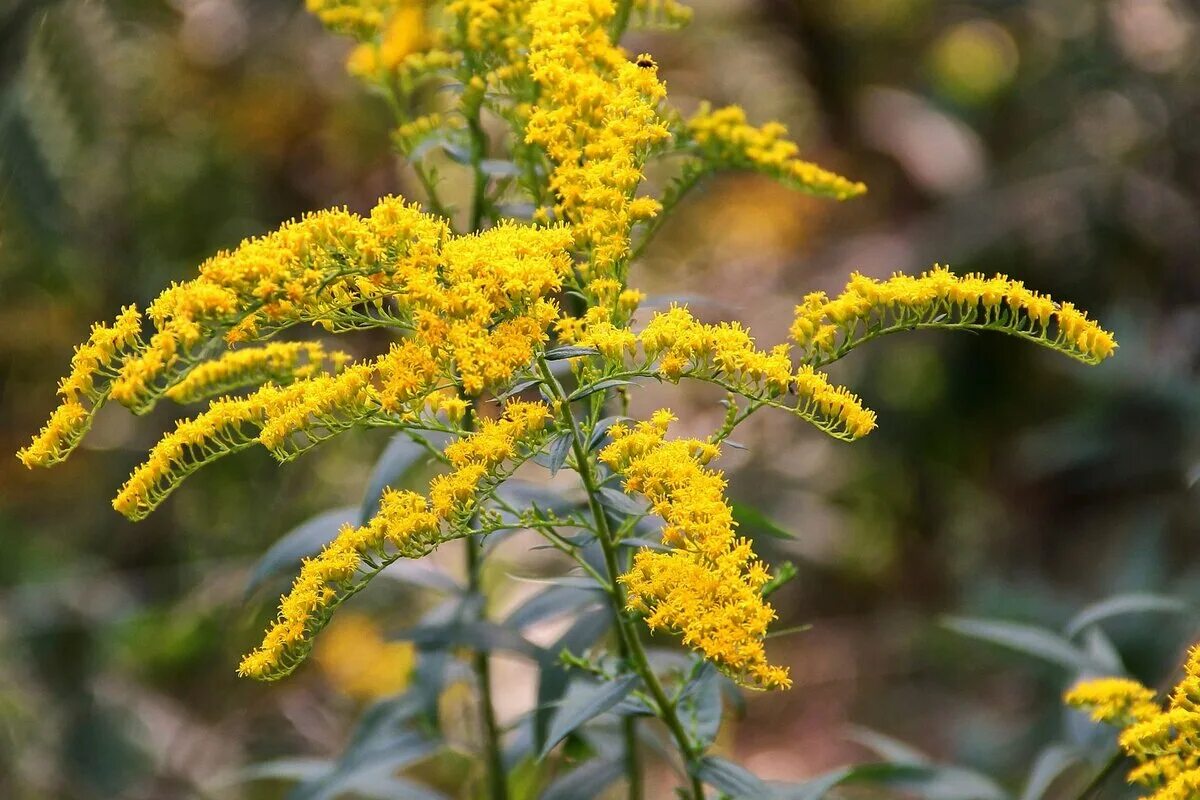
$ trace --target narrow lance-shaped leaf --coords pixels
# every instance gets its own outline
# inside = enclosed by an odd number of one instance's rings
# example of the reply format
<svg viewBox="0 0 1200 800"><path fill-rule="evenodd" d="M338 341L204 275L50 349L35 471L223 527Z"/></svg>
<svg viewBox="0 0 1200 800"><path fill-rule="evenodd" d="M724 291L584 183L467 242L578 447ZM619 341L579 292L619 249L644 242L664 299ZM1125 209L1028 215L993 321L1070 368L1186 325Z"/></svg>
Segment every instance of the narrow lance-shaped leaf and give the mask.
<svg viewBox="0 0 1200 800"><path fill-rule="evenodd" d="M1105 666L1059 634L1039 627L1003 621L949 617L942 622L945 627L960 634L989 642L1036 657L1044 661L1064 667L1073 671L1100 674L1106 671Z"/></svg>
<svg viewBox="0 0 1200 800"><path fill-rule="evenodd" d="M605 683L573 696L569 694L564 702L560 704L550 725L546 739L538 757L544 759L553 748L570 734L582 725L613 707L634 689L641 681L640 676L633 674Z"/></svg>

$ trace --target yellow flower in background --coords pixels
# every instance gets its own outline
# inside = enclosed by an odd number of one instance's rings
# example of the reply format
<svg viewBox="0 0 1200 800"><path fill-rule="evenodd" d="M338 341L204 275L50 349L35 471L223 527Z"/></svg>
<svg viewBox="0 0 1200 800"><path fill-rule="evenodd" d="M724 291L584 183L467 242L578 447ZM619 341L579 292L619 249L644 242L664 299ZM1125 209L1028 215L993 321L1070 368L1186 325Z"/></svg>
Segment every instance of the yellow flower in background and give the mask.
<svg viewBox="0 0 1200 800"><path fill-rule="evenodd" d="M693 17L692 9L675 0L633 0L633 11L648 25L661 25L669 27L681 27L690 23Z"/></svg>
<svg viewBox="0 0 1200 800"><path fill-rule="evenodd" d="M1019 60L1018 48L1012 36L1006 28L991 20L979 19L959 23L945 31L933 45L928 56L929 69L935 84L949 97L961 103L973 105L989 101L1011 84L1016 74Z"/></svg>
<svg viewBox="0 0 1200 800"><path fill-rule="evenodd" d="M343 612L328 627L314 647L313 658L331 685L344 694L358 700L369 701L397 694L407 688L416 659L415 649L410 642L385 640L379 626L368 616L355 612Z"/></svg>

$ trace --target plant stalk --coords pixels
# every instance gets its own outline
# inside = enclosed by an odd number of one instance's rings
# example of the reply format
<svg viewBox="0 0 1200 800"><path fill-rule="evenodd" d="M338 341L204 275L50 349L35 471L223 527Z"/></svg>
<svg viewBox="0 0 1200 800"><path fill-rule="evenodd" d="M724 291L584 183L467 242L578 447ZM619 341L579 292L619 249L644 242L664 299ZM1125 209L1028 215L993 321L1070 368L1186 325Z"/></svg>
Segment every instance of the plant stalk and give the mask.
<svg viewBox="0 0 1200 800"><path fill-rule="evenodd" d="M619 653L642 679L659 709L662 720L676 741L691 782L691 794L694 800L704 800L703 788L694 771L696 755L673 703L652 668L633 622L625 613L625 592L617 578L620 573L617 558L618 543L613 535L603 508L599 502L599 486L592 468L584 438L573 415L564 390L543 359L538 358L538 369L560 404L563 420L570 429L577 470L587 495L589 508L596 524L607 570L611 577L614 590L610 596L618 635ZM633 791L641 791L640 771L637 767L636 729L626 739L626 767L637 769L637 775L630 774L630 798L634 797Z"/></svg>
<svg viewBox="0 0 1200 800"><path fill-rule="evenodd" d="M480 712L487 765L489 796L492 800L507 800L507 784L500 743L500 730L495 715L490 678L490 663L486 651L478 650L472 653L472 667L479 685L480 699ZM472 536L464 540L468 578L468 588L471 593L480 593L481 560L478 551L479 544Z"/></svg>

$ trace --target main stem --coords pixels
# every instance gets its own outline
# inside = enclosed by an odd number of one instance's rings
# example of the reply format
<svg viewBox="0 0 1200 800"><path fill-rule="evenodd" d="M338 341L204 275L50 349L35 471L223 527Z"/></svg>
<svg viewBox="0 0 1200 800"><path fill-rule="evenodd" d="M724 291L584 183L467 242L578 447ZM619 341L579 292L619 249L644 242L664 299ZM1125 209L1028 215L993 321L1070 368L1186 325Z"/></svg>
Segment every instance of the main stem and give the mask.
<svg viewBox="0 0 1200 800"><path fill-rule="evenodd" d="M487 652L479 650L472 653L472 666L479 685L480 699L480 712L486 756L490 800L507 800L507 782L501 750L500 731L495 714L490 677L490 664ZM481 230L486 200L487 177L481 164L486 155L487 141L481 120L481 109L478 105L471 112L468 119L471 142L471 163L474 174L474 185L469 224L471 233ZM480 560L477 543L472 536L465 540L469 592L480 593Z"/></svg>
<svg viewBox="0 0 1200 800"><path fill-rule="evenodd" d="M492 800L507 800L507 785L500 744L500 731L495 715L490 677L490 663L486 651L478 650L472 653L472 667L479 685L480 699L480 711L487 762L489 795ZM481 560L478 551L479 543L472 537L467 537L464 542L466 550L466 562L468 577L468 588L471 593L480 593Z"/></svg>
<svg viewBox="0 0 1200 800"><path fill-rule="evenodd" d="M652 668L636 629L624 612L626 604L624 590L618 579L620 572L617 559L618 543L613 535L603 508L599 502L599 485L590 461L585 440L573 415L564 390L544 361L539 358L538 367L543 378L559 402L563 419L571 432L572 446L578 473L585 488L589 507L599 533L599 540L613 589L610 596L618 636L619 654L637 672L659 708L662 720L674 738L685 763L694 800L704 800L703 787L693 768L696 755L675 707ZM629 772L630 798L640 797L641 789L640 767L638 763L635 719L628 716L625 720L626 767Z"/></svg>

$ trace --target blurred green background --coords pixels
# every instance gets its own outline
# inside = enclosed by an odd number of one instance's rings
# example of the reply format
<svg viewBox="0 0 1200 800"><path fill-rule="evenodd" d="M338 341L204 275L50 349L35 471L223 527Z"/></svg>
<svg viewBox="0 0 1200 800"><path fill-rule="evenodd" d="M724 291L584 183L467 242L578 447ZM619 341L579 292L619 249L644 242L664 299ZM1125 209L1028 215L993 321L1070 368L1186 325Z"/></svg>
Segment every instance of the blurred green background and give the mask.
<svg viewBox="0 0 1200 800"><path fill-rule="evenodd" d="M795 779L869 756L848 731L866 725L1019 787L1036 751L1078 727L1058 706L1066 672L944 630L938 618L961 613L1058 627L1082 606L1118 592L1153 591L1200 601L1196 564L1200 292L1200 10L1180 0L704 0L684 33L635 32L628 47L655 53L674 102L687 110L702 98L744 104L753 120L783 119L811 158L870 185L868 197L840 205L798 196L754 176L725 175L691 197L634 274L654 296L685 296L705 318L744 318L764 344L784 340L792 306L808 290L837 290L852 269L879 276L946 263L961 271L1004 272L1088 309L1119 335L1118 356L1093 369L1002 337L919 334L889 338L851 356L835 372L880 413L880 430L853 446L827 440L784 415L758 415L737 438L747 447L724 457L733 495L796 537L758 539L768 561L795 560L800 578L775 597L785 626L811 622L813 629L771 642L797 684L787 695L750 696L744 716L724 728L721 747L765 778ZM342 72L348 43L329 34L296 3L273 0L0 0L0 452L15 453L54 405L53 386L89 325L189 274L205 256L308 210L341 204L363 211L383 192L420 193L390 151L386 106ZM107 408L80 453L54 472L26 472L13 457L0 461L0 796L15 798L276 797L278 784L225 784L222 777L270 756L336 754L362 698L330 658L268 688L235 678L237 656L256 640L286 579L246 599L245 579L257 556L289 528L325 508L356 503L384 437L349 436L283 468L258 451L220 462L191 480L149 521L132 526L109 509L110 496L175 413L165 408L141 421ZM1188 616L1129 617L1105 626L1133 673L1155 685L1167 680L1198 625ZM669 403L694 431L711 431L723 413L712 394L671 387L638 399L639 411ZM503 716L531 702L530 676L517 665L497 669ZM417 600L386 586L358 607L403 625ZM380 344L366 337L350 345L365 354Z"/></svg>

